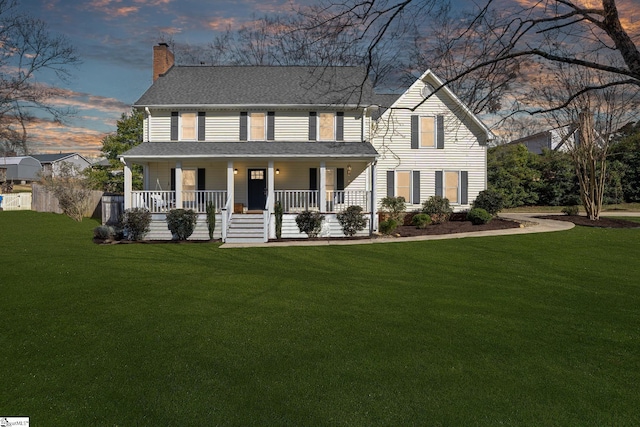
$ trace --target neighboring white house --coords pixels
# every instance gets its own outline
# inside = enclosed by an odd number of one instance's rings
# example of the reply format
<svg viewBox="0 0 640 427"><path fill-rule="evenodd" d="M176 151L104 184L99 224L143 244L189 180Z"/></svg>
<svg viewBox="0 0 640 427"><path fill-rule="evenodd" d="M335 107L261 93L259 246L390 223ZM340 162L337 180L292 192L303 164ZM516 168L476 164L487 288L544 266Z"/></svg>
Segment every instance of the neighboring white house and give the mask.
<svg viewBox="0 0 640 427"><path fill-rule="evenodd" d="M542 154L543 150L558 151L566 152L578 142L579 135L576 126L570 126L568 125L537 133L509 142L509 144L521 144L527 147L529 151L535 154Z"/></svg>
<svg viewBox="0 0 640 427"><path fill-rule="evenodd" d="M26 183L38 180L42 169L40 162L32 156L21 156L19 157L0 157L0 167L6 169L5 178L8 181Z"/></svg>
<svg viewBox="0 0 640 427"><path fill-rule="evenodd" d="M88 160L78 153L59 153L57 154L32 154L31 156L40 161L42 165L42 170L44 174L55 176L59 174L61 165L64 163L71 164L76 171L81 171L92 165Z"/></svg>
<svg viewBox="0 0 640 427"><path fill-rule="evenodd" d="M200 215L194 238L208 238L204 214L207 203L214 203L219 212L215 235L228 242L263 241L275 237L274 208L277 202L284 208L283 237L302 237L295 223L296 214L307 209L322 212L326 217L323 235L344 236L335 215L350 205L360 205L369 217L369 227L363 234L376 230L380 200L386 196L404 196L411 211L436 193L447 196L456 210L467 209L480 191L486 189L486 142L492 138L491 133L446 87L426 99L427 92L442 83L429 70L401 95L377 95L361 67L173 66L173 55L165 44L154 47L154 83L133 106L145 112L143 143L124 153L121 158L125 166L125 208L146 207L154 213L150 239L171 239L164 220L166 211L174 207L194 208ZM132 191L132 164L143 165L144 191Z"/></svg>

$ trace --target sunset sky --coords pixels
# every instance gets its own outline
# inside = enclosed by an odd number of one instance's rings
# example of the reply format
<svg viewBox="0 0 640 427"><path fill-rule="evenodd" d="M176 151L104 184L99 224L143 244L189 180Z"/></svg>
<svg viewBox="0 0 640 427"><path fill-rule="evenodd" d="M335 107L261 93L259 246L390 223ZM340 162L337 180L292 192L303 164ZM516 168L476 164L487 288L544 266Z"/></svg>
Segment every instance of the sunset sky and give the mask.
<svg viewBox="0 0 640 427"><path fill-rule="evenodd" d="M78 152L90 156L98 156L104 134L115 131L115 123L122 113L130 112L131 106L151 84L151 61L152 47L164 36L170 36L179 44L204 45L214 39L217 31L237 28L241 25L269 13L290 11L300 4L311 4L313 0L93 0L88 1L66 0L19 0L20 7L34 16L45 20L54 34L64 34L75 47L83 63L74 71L71 81L55 84L65 90L64 96L55 100L56 104L73 108L77 113L60 126L42 119L30 129L31 152ZM640 0L617 1L624 21L629 26L640 26ZM470 6L474 3L459 0L459 6ZM530 0L519 0L524 3Z"/></svg>

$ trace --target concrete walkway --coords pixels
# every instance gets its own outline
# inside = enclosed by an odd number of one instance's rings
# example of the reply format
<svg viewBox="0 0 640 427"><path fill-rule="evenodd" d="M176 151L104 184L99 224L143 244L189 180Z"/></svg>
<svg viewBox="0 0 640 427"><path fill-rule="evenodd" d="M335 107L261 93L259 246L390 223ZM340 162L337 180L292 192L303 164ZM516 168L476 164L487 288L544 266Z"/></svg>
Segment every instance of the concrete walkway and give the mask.
<svg viewBox="0 0 640 427"><path fill-rule="evenodd" d="M389 243L396 243L413 241L436 240L475 237L495 236L551 232L569 230L575 226L573 223L565 221L558 221L536 218L534 217L539 216L550 215L543 213L508 213L499 215L500 218L517 221L522 225L518 228L506 229L438 235L430 235L398 238L396 237L379 237L368 239L342 239L301 241L242 244L225 243L219 248L273 247L296 246L328 246L372 244ZM614 216L623 216L614 212ZM640 216L640 213L635 213L635 216ZM627 213L627 217L634 214Z"/></svg>

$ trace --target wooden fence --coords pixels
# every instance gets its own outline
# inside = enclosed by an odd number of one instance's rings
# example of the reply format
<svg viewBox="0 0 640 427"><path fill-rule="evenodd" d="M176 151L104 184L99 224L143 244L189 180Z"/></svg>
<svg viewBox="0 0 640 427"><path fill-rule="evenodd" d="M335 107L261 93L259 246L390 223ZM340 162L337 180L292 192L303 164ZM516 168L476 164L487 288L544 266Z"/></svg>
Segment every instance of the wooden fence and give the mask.
<svg viewBox="0 0 640 427"><path fill-rule="evenodd" d="M32 183L32 198L31 209L38 212L44 212L63 213L59 205L58 199L44 187L40 184ZM104 193L101 191L92 191L89 197L88 206L87 210L83 214L84 217L92 217L101 218L101 203Z"/></svg>

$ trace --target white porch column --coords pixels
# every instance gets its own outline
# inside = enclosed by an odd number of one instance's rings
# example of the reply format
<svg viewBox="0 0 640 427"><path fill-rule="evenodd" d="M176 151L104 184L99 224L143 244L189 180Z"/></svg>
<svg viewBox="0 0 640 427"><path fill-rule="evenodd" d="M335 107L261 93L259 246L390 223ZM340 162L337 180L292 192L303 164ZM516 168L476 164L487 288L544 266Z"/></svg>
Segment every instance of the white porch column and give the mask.
<svg viewBox="0 0 640 427"><path fill-rule="evenodd" d="M176 208L183 208L182 179L182 165L180 161L177 160L175 170L175 187L176 193L175 198Z"/></svg>
<svg viewBox="0 0 640 427"><path fill-rule="evenodd" d="M275 200L274 177L274 162L269 160L268 165L268 173L267 177L268 181L267 183L268 195L268 211L270 215L274 212Z"/></svg>
<svg viewBox="0 0 640 427"><path fill-rule="evenodd" d="M377 160L370 164L371 172L371 198L370 202L371 206L371 212L370 231L372 232L378 229L378 218L376 210L377 210L377 187L376 183L377 177Z"/></svg>
<svg viewBox="0 0 640 427"><path fill-rule="evenodd" d="M325 161L320 162L319 179L319 204L320 212L326 212L326 165Z"/></svg>
<svg viewBox="0 0 640 427"><path fill-rule="evenodd" d="M144 190L151 190L151 183L148 181L150 180L149 175L149 170L148 163L145 163L141 166L143 166L143 186Z"/></svg>
<svg viewBox="0 0 640 427"><path fill-rule="evenodd" d="M132 207L132 172L130 166L125 161L121 159L124 164L124 209L127 210Z"/></svg>
<svg viewBox="0 0 640 427"><path fill-rule="evenodd" d="M231 212L233 212L234 206L234 191L235 181L233 161L228 161L227 172L227 200L230 204Z"/></svg>

